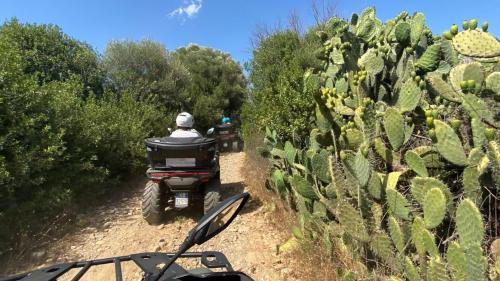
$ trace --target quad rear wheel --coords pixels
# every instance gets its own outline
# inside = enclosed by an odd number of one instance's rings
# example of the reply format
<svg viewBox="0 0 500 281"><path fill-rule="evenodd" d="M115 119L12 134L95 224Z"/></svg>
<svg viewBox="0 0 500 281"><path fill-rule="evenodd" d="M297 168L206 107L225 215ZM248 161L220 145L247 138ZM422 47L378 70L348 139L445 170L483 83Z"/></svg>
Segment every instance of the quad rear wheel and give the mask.
<svg viewBox="0 0 500 281"><path fill-rule="evenodd" d="M211 180L207 185L205 189L204 204L204 212L205 214L211 209L217 205L221 200L220 187L221 185L220 176L217 176Z"/></svg>
<svg viewBox="0 0 500 281"><path fill-rule="evenodd" d="M143 194L142 201L142 213L144 218L149 224L154 225L161 223L164 213L164 197L159 183L152 181L147 181Z"/></svg>

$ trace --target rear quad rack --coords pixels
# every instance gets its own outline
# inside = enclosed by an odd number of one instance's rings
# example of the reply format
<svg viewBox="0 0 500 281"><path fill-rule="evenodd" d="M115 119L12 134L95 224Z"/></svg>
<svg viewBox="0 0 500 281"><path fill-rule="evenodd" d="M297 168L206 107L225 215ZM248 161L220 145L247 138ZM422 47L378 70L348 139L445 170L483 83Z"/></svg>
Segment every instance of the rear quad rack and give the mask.
<svg viewBox="0 0 500 281"><path fill-rule="evenodd" d="M62 277L72 269L81 268L71 280L80 280L88 271L92 267L107 264L115 264L115 281L122 281L123 277L121 267L121 263L125 262L132 261L143 271L143 281L157 280L163 280L183 274L188 273L184 268L175 263L173 263L165 274L159 279L158 279L161 267L168 263L171 257L175 255L174 253L161 253L156 252L152 253L141 253L125 256L106 258L86 261L63 263L51 266L33 271L4 278L0 278L0 281L52 281ZM234 270L225 255L220 252L210 251L205 252L188 252L181 255L180 258L200 258L203 265L208 268L217 268L224 269L229 272Z"/></svg>

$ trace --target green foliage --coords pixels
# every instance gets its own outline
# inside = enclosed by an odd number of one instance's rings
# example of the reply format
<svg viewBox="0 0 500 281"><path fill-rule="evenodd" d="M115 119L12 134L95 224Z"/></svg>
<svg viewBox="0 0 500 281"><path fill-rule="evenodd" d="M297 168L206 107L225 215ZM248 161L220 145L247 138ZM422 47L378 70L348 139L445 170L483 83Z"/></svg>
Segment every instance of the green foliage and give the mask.
<svg viewBox="0 0 500 281"><path fill-rule="evenodd" d="M427 177L428 176L428 172L424 161L418 154L413 151L410 150L405 153L405 160L409 167L419 176L423 177Z"/></svg>
<svg viewBox="0 0 500 281"><path fill-rule="evenodd" d="M415 81L410 79L404 82L400 91L398 99L396 104L401 112L409 112L414 110L420 101L420 99L422 94L421 90Z"/></svg>
<svg viewBox="0 0 500 281"><path fill-rule="evenodd" d="M129 41L113 41L108 44L104 53L102 61L102 65L109 79L105 87L114 91L122 92L126 91L134 95L138 100L156 104L163 107L167 110L178 112L185 103L186 87L189 79L188 70L169 54L164 46L157 42L149 40L144 40L139 42Z"/></svg>
<svg viewBox="0 0 500 281"><path fill-rule="evenodd" d="M394 263L394 249L390 239L386 233L377 232L371 237L370 246L373 252L379 257L387 264L392 266Z"/></svg>
<svg viewBox="0 0 500 281"><path fill-rule="evenodd" d="M500 56L500 44L495 37L488 33L478 30L464 30L456 35L453 39L453 45L456 50L461 54L473 57L487 58L496 57Z"/></svg>
<svg viewBox="0 0 500 281"><path fill-rule="evenodd" d="M468 199L464 199L458 206L456 213L456 224L457 230L459 237L460 244L465 250L475 245L481 245L484 235L483 223L480 212L472 201Z"/></svg>
<svg viewBox="0 0 500 281"><path fill-rule="evenodd" d="M457 242L453 241L448 247L446 255L450 270L453 280L462 281L467 280L466 259L465 255Z"/></svg>
<svg viewBox="0 0 500 281"><path fill-rule="evenodd" d="M441 48L439 44L435 44L433 45L428 47L422 56L417 61L415 66L419 69L424 72L429 72L433 71L437 69L440 61L440 57L441 53L440 52Z"/></svg>
<svg viewBox="0 0 500 281"><path fill-rule="evenodd" d="M301 154L310 156L296 164L314 168L285 170L289 176L300 175L315 194L311 207L323 203L328 211L325 221L335 221L342 243L334 243L333 250L343 254L349 252L356 262L362 262L373 275L390 275L394 279L405 276L408 280L451 280L484 280L487 270L483 242L495 239L498 211L500 168L499 136L496 130L500 124L497 79L499 54L491 52L499 43L487 31L459 32L455 24L442 38L433 37L421 12L410 16L405 12L382 24L375 16L375 9L369 8L359 17L354 16L351 25L323 38L319 53L323 64L305 72L303 91L313 97L314 109L309 130L310 142L300 143ZM282 135L275 147L282 147L281 143L294 139L293 135ZM319 168L328 158L329 182L325 176L325 170ZM312 237L324 237L323 230L314 230ZM466 37L472 41L462 44Z"/></svg>
<svg viewBox="0 0 500 281"><path fill-rule="evenodd" d="M397 41L404 47L408 46L411 42L411 27L409 23L405 22L400 22L402 23L397 24L395 28L395 36Z"/></svg>
<svg viewBox="0 0 500 281"><path fill-rule="evenodd" d="M83 84L82 96L87 96L92 94L101 95L103 91L102 83L104 79L104 74L100 67L98 57L93 49L88 45L82 42L76 40L63 33L59 26L51 25L23 24L16 19L13 19L4 23L0 28L1 39L7 44L11 50L15 50L15 54L19 57L23 73L32 77L33 81L40 85L50 82L57 81L65 81L77 79Z"/></svg>
<svg viewBox="0 0 500 281"><path fill-rule="evenodd" d="M246 88L246 83L241 66L230 55L219 50L203 47L192 44L187 47L182 47L175 50L172 54L173 59L179 61L189 74L189 79L186 85L185 95L180 95L183 100L183 110L191 111L195 119L195 125L204 131L217 123L222 115L230 116L235 114L239 114L240 110L247 93Z"/></svg>
<svg viewBox="0 0 500 281"><path fill-rule="evenodd" d="M390 143L394 150L398 150L401 145L403 144L404 140L404 133L405 135L404 128L405 124L403 116L394 108L388 108L385 113L384 120L384 128Z"/></svg>
<svg viewBox="0 0 500 281"><path fill-rule="evenodd" d="M423 204L424 218L427 228L431 229L437 227L442 221L445 216L446 212L446 200L445 196L442 191L438 188L432 188L426 193Z"/></svg>
<svg viewBox="0 0 500 281"><path fill-rule="evenodd" d="M242 117L244 126L257 126L261 128L268 126L276 130L280 136L290 139L301 137L303 141L312 127L310 119L314 112L314 92L320 88L313 86L319 82L319 77L313 75L308 79L303 79L304 75L309 67L317 66L318 62L314 57L313 51L321 47L320 43L307 34L303 37L290 30L284 30L265 35L256 43L256 47L253 51L253 59L246 66L249 73L248 79L252 86L250 98L243 108ZM309 84L308 90L303 91L304 84Z"/></svg>
<svg viewBox="0 0 500 281"><path fill-rule="evenodd" d="M445 281L450 280L450 279L447 272L445 263L442 260L439 256L435 256L430 259L429 265L430 271L430 279L428 280L437 281Z"/></svg>
<svg viewBox="0 0 500 281"><path fill-rule="evenodd" d="M398 251L398 252L403 253L404 251L406 240L405 242L404 235L398 222L393 216L389 216L388 221L388 226L390 235L392 240Z"/></svg>
<svg viewBox="0 0 500 281"><path fill-rule="evenodd" d="M312 186L309 182L298 175L293 175L291 182L292 186L296 192L305 198L310 199L319 199L314 191Z"/></svg>
<svg viewBox="0 0 500 281"><path fill-rule="evenodd" d="M328 151L322 149L319 153L315 154L311 160L311 165L314 172L318 177L321 180L328 183L331 182L331 178L328 167L329 167L328 159L329 155Z"/></svg>
<svg viewBox="0 0 500 281"><path fill-rule="evenodd" d="M440 154L447 160L456 165L463 166L467 165L467 158L466 156L460 140L452 128L445 123L435 119L434 123L436 134L437 144L436 142L436 147Z"/></svg>
<svg viewBox="0 0 500 281"><path fill-rule="evenodd" d="M339 207L339 212L338 217L340 222L344 227L345 231L354 238L365 242L369 240L369 236L364 222L360 214L351 204L347 203L341 203Z"/></svg>
<svg viewBox="0 0 500 281"><path fill-rule="evenodd" d="M392 188L388 188L386 190L387 204L388 202L389 209L393 214L395 216L402 219L409 219L410 210L409 209L409 204L406 198L400 193L396 190Z"/></svg>
<svg viewBox="0 0 500 281"><path fill-rule="evenodd" d="M148 137L165 135L167 126L178 111L194 104L206 112L194 110L197 121L203 125L199 116L210 116L211 121L219 118L223 107L229 113L238 111L244 97L246 84L240 67L226 55L211 57L206 65L199 65L197 69L191 68L188 62L172 57L162 45L151 41L131 42L111 42L101 60L91 47L70 37L54 25L21 24L16 20L11 20L0 26L0 129L0 225L0 253L19 232L28 235L39 230L49 220L69 207L79 206L84 202L105 194L124 177L144 171L147 166L143 140ZM202 73L209 63L212 75L205 77L206 83L218 88L212 91L229 100L204 99L197 93L189 95L190 86L197 81L194 77L195 73ZM274 185L283 192L286 188L282 171L277 171ZM208 52L197 58L213 55Z"/></svg>

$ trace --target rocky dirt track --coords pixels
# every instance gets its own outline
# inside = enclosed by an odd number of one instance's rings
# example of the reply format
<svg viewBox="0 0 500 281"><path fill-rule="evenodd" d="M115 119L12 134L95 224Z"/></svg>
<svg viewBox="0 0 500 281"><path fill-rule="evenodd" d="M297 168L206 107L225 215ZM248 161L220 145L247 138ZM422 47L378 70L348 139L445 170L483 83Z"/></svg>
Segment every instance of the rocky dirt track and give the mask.
<svg viewBox="0 0 500 281"><path fill-rule="evenodd" d="M52 243L50 247L35 249L29 264L16 270L28 270L66 261L84 260L131 254L141 252L161 251L168 252L175 251L190 230L201 216L199 211L187 210L170 212L163 224L156 226L148 225L141 216L141 193L145 181L138 183L136 187L108 204L81 218L83 226L78 231L71 233ZM203 245L193 247L191 251L211 250L224 252L234 268L245 272L257 280L294 280L293 274L287 266L285 258L276 255L276 248L279 243L283 242L276 230L269 226L272 206L263 202L254 196L241 215L223 232ZM224 192L223 198L246 190L252 194L252 187L246 185L241 170L245 168L245 153L234 153L221 156L221 176ZM113 264L92 269L83 280L114 280L114 269ZM126 280L140 280L140 271L133 262L127 262L122 269ZM74 272L69 272L63 280L70 280Z"/></svg>

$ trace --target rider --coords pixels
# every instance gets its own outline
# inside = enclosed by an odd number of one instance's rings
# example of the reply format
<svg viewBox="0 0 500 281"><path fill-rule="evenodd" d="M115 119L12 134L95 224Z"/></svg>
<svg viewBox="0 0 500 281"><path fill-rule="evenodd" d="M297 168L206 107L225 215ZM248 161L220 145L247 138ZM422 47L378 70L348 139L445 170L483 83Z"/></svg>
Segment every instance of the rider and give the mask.
<svg viewBox="0 0 500 281"><path fill-rule="evenodd" d="M228 117L223 117L222 120L222 124L225 125L225 124L229 124L231 123L231 119Z"/></svg>
<svg viewBox="0 0 500 281"><path fill-rule="evenodd" d="M173 132L170 136L171 137L181 138L198 137L202 137L202 136L197 130L193 129L192 128L194 122L193 117L190 113L185 112L181 112L177 117L176 120L176 124L178 128L178 129Z"/></svg>

